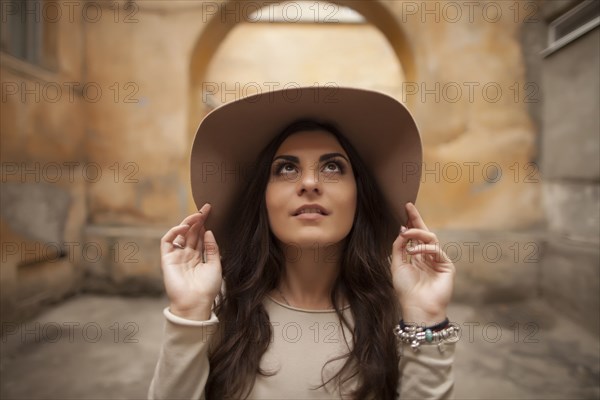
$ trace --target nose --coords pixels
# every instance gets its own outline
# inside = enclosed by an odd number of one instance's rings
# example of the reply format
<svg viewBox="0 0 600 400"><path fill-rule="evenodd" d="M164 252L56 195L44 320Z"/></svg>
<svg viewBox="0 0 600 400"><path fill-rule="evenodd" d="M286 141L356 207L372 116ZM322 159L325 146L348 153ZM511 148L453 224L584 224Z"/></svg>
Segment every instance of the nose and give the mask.
<svg viewBox="0 0 600 400"><path fill-rule="evenodd" d="M301 195L305 192L311 192L321 194L322 190L320 178L317 170L312 168L308 168L304 170L304 172L298 182L298 195Z"/></svg>

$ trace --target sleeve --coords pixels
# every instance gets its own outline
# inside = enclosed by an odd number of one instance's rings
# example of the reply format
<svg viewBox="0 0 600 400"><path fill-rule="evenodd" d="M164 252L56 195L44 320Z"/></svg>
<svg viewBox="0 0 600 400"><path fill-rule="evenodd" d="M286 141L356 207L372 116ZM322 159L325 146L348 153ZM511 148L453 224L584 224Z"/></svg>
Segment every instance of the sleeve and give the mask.
<svg viewBox="0 0 600 400"><path fill-rule="evenodd" d="M217 335L218 319L213 311L210 319L206 321L192 321L174 315L167 307L163 312L166 318L164 332L164 337L158 360L148 394L148 400L161 399L205 399L204 389L209 373L208 351L211 340Z"/></svg>
<svg viewBox="0 0 600 400"><path fill-rule="evenodd" d="M401 400L426 399L452 399L454 386L454 375L452 370L456 343L444 343L440 349L437 345L427 344L422 344L417 352L412 349L409 344L399 343L399 353L401 357L399 365L400 374L399 391Z"/></svg>

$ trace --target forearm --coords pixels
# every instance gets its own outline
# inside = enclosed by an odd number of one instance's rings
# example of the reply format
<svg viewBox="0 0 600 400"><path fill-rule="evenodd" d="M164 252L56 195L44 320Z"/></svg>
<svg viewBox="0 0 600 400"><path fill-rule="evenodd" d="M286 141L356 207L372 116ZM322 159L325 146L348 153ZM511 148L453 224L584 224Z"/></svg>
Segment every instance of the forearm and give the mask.
<svg viewBox="0 0 600 400"><path fill-rule="evenodd" d="M185 319L173 314L167 308L164 312L166 317L165 336L148 394L148 399L204 399L204 389L209 373L208 351L210 342L216 333L218 325L218 319L213 313L210 319L205 321L194 321Z"/></svg>
<svg viewBox="0 0 600 400"><path fill-rule="evenodd" d="M438 345L423 344L416 353L408 344L399 344L399 350L401 358L399 365L400 375L399 390L401 395L400 399L404 400L411 399L451 399L454 386L454 380L453 367L455 347L455 343L446 343L442 345L443 352L440 352Z"/></svg>

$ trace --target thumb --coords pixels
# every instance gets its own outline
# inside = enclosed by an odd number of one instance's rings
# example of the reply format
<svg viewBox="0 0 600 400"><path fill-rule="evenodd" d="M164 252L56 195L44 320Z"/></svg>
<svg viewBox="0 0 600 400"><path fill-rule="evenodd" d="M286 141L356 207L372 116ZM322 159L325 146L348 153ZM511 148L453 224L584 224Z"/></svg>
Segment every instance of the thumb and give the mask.
<svg viewBox="0 0 600 400"><path fill-rule="evenodd" d="M216 262L220 262L220 255L218 245L215 238L213 233L211 230L207 230L204 235L204 249L205 259L207 263Z"/></svg>

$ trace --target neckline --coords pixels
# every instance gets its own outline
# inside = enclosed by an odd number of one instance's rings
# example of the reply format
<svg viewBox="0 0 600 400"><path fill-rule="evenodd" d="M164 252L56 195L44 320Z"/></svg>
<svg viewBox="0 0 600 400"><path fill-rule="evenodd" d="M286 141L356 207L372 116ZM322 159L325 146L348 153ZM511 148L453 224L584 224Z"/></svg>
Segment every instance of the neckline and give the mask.
<svg viewBox="0 0 600 400"><path fill-rule="evenodd" d="M300 308L291 306L280 302L268 294L265 296L267 297L273 302L282 307L295 311L309 313L334 313L336 309L317 310L313 310ZM341 307L341 311L345 311L346 309L351 308L349 304L342 308Z"/></svg>

